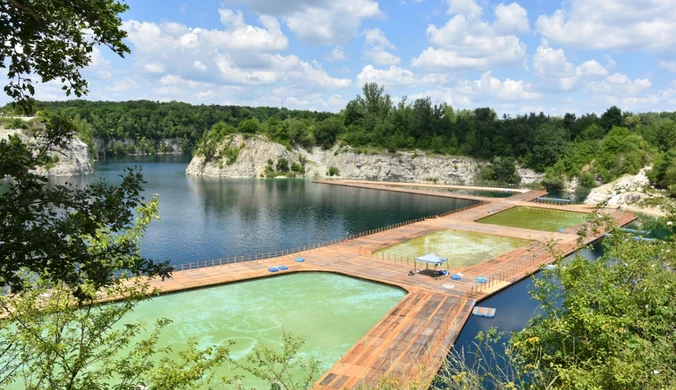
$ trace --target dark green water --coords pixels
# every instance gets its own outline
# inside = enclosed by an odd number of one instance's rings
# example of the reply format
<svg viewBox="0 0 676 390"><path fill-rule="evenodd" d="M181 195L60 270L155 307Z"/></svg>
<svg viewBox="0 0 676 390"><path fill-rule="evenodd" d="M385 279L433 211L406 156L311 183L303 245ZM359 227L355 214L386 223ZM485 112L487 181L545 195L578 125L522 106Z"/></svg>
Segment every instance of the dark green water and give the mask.
<svg viewBox="0 0 676 390"><path fill-rule="evenodd" d="M152 156L97 162L95 175L51 179L55 184L68 182L82 186L102 178L112 183L120 183L120 174L129 166L140 166L147 182L144 195L148 198L155 193L160 195L160 221L152 222L142 243L142 253L151 258L170 261L175 264L265 253L291 249L344 237L347 232L356 233L425 216L433 215L470 205L469 201L384 191L318 184L303 179L222 179L185 176L185 171L189 158L182 156Z"/></svg>
<svg viewBox="0 0 676 390"><path fill-rule="evenodd" d="M565 229L585 222L586 214L573 212L526 207L515 207L476 221L480 223L521 228L544 231L555 232L559 229Z"/></svg>

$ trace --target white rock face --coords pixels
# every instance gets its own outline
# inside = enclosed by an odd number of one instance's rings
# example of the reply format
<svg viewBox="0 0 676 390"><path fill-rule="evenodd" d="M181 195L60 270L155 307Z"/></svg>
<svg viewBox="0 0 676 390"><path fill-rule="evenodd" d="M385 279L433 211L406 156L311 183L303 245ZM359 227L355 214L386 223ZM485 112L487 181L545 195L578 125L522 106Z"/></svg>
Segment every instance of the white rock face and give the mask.
<svg viewBox="0 0 676 390"><path fill-rule="evenodd" d="M517 171L521 179L521 184L529 184L539 182L544 178L545 174L536 172L534 170L527 168L518 168Z"/></svg>
<svg viewBox="0 0 676 390"><path fill-rule="evenodd" d="M650 183L645 173L653 167L645 167L639 171L638 175L625 175L614 181L593 189L585 200L585 204L597 204L608 199L608 205L613 206L626 207L646 197L646 195L640 189Z"/></svg>
<svg viewBox="0 0 676 390"><path fill-rule="evenodd" d="M328 176L329 167L334 167L338 169L341 178L364 180L414 182L427 180L439 183L472 183L478 170L477 164L473 159L465 157L447 156L432 157L406 152L391 154L358 154L346 149L340 150L336 147L329 150L323 150L317 147L310 150L299 148L288 150L282 145L268 141L263 136L253 136L245 138L241 135L235 135L221 147L227 146L240 148L239 154L235 162L230 165L224 162L218 162L218 158L206 164L203 156L194 157L186 170L186 174L221 177L244 178L261 177L270 159L276 164L279 159L286 158L290 163L301 163L302 158L306 161L305 168L305 177L323 178Z"/></svg>
<svg viewBox="0 0 676 390"><path fill-rule="evenodd" d="M37 169L36 173L49 176L67 176L85 174L92 174L94 170L90 162L90 157L87 145L77 138L73 138L69 143L67 147L63 149L59 148L48 152L50 156L58 155L58 161L47 171L41 168ZM26 135L22 130L10 129L8 130L0 129L0 140L9 138L12 134L18 134L24 143L29 144L34 144L37 142L36 138Z"/></svg>

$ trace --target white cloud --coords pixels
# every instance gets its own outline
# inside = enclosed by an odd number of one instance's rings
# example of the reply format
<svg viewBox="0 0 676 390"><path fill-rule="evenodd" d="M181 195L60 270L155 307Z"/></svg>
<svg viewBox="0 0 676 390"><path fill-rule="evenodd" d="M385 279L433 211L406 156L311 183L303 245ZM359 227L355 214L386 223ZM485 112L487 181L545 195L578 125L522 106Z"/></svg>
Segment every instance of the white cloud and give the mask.
<svg viewBox="0 0 676 390"><path fill-rule="evenodd" d="M332 62L343 61L347 61L348 59L344 52L343 48L339 46L336 46L325 57L327 61Z"/></svg>
<svg viewBox="0 0 676 390"><path fill-rule="evenodd" d="M625 97L630 97L634 98L649 91L651 86L651 83L649 79L636 79L632 81L626 74L616 73L607 77L601 81L589 83L588 88L592 93L610 96Z"/></svg>
<svg viewBox="0 0 676 390"><path fill-rule="evenodd" d="M139 84L133 79L129 77L126 77L122 80L120 80L113 83L112 86L107 87L106 90L116 93L117 92L127 91L141 88L140 87Z"/></svg>
<svg viewBox="0 0 676 390"><path fill-rule="evenodd" d="M643 50L657 52L671 50L676 43L676 8L673 1L643 0L571 0L564 3L566 7L555 11L552 15L541 15L536 22L538 32L547 39L568 46L585 49L611 49L624 51Z"/></svg>
<svg viewBox="0 0 676 390"><path fill-rule="evenodd" d="M527 15L527 11L515 2L508 5L500 3L495 9L496 20L493 26L495 33L502 34L525 33L529 31L529 24Z"/></svg>
<svg viewBox="0 0 676 390"><path fill-rule="evenodd" d="M348 42L357 35L358 30L363 20L382 16L378 3L373 0L309 0L291 1L269 0L239 0L239 2L246 4L249 10L262 14L280 16L284 18L288 27L302 41L313 44L343 44Z"/></svg>
<svg viewBox="0 0 676 390"><path fill-rule="evenodd" d="M675 73L676 73L676 61L673 61L659 60L657 66L663 70L668 72Z"/></svg>
<svg viewBox="0 0 676 390"><path fill-rule="evenodd" d="M482 8L473 0L448 0L449 7L447 13L447 14L451 15L462 14L466 15L470 19L477 19L481 17L482 12Z"/></svg>
<svg viewBox="0 0 676 390"><path fill-rule="evenodd" d="M206 65L204 65L201 61L197 60L195 60L192 65L193 69L194 69L199 72L203 72L207 70L208 69Z"/></svg>
<svg viewBox="0 0 676 390"><path fill-rule="evenodd" d="M246 28L246 24L244 20L242 12L240 11L235 12L229 9L219 9L219 14L221 23L225 26L236 29L239 28Z"/></svg>
<svg viewBox="0 0 676 390"><path fill-rule="evenodd" d="M378 47L384 49L391 49L395 50L396 48L386 37L380 29L376 28L374 29L368 29L364 31L365 39L367 45L373 47Z"/></svg>
<svg viewBox="0 0 676 390"><path fill-rule="evenodd" d="M207 52L217 50L266 52L284 50L288 45L288 40L281 31L279 23L275 18L262 15L259 19L261 26L245 25L241 13L235 14L229 10L220 10L221 19L225 26L224 30L192 28L176 23L167 23L157 24L150 22L141 22L133 20L124 22L123 27L128 33L128 38L136 48L137 56L146 57L157 60L181 53L183 54L190 53Z"/></svg>
<svg viewBox="0 0 676 390"><path fill-rule="evenodd" d="M368 29L364 31L365 39L365 56L376 65L397 65L402 59L386 50L396 50L396 47L389 41L381 30L376 28L377 29Z"/></svg>
<svg viewBox="0 0 676 390"><path fill-rule="evenodd" d="M327 74L319 62L308 63L293 55L289 56L263 54L259 56L261 64L258 68L249 70L238 68L229 55L221 55L216 60L216 64L221 72L221 76L226 82L238 85L271 85L283 81L289 80L302 81L308 90L329 90L351 86L351 79L334 78Z"/></svg>
<svg viewBox="0 0 676 390"><path fill-rule="evenodd" d="M563 49L554 49L550 47L547 41L543 39L533 58L533 70L538 79L543 82L544 87L567 91L579 87L582 83L603 77L608 75L608 71L598 62L594 60L587 61L578 66L568 62Z"/></svg>
<svg viewBox="0 0 676 390"><path fill-rule="evenodd" d="M477 100L484 100L491 101L493 100L506 101L531 100L541 98L542 94L531 91L531 86L523 81L512 80L508 78L503 81L491 76L491 70L483 73L479 80L461 82L456 89L456 93L460 95L464 95Z"/></svg>
<svg viewBox="0 0 676 390"><path fill-rule="evenodd" d="M450 88L440 88L438 89L427 90L421 93L415 93L409 96L407 100L409 102L414 102L416 99L429 97L433 104L448 103L446 104L452 105L454 104L453 93Z"/></svg>
<svg viewBox="0 0 676 390"><path fill-rule="evenodd" d="M103 80L110 79L112 75L111 70L112 68L110 62L107 60L105 58L98 47L92 47L91 60L90 64L84 69L85 72L97 79Z"/></svg>
<svg viewBox="0 0 676 390"><path fill-rule="evenodd" d="M153 73L163 73L165 69L163 64L155 62L149 62L151 63L147 63L142 67L147 71Z"/></svg>
<svg viewBox="0 0 676 390"><path fill-rule="evenodd" d="M490 24L480 19L482 9L472 0L464 0L460 1L450 0L449 13L454 15L445 25L440 28L430 24L426 31L429 42L436 47L428 47L417 57L412 60L412 66L430 69L486 69L496 65L512 65L524 62L526 53L526 47L514 33L528 31L527 11L514 2L508 6L501 5L495 8L496 18L494 23Z"/></svg>
<svg viewBox="0 0 676 390"><path fill-rule="evenodd" d="M377 69L370 65L366 65L357 76L357 82L359 86L369 82L375 82L382 86L389 87L414 87L422 85L434 85L446 83L446 79L443 75L433 74L427 74L423 75L415 74L409 70L394 66L391 66L387 69Z"/></svg>

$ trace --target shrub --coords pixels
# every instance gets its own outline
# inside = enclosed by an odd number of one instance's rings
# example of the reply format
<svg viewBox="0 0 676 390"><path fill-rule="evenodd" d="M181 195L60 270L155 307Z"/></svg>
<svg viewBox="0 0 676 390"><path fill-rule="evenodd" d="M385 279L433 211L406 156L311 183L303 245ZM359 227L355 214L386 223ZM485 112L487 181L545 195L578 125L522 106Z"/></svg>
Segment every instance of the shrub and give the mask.
<svg viewBox="0 0 676 390"><path fill-rule="evenodd" d="M284 158L280 158L277 163L276 165L276 169L281 172L288 172L289 170L289 165L288 160Z"/></svg>
<svg viewBox="0 0 676 390"><path fill-rule="evenodd" d="M332 177L333 176L339 176L340 174L338 168L331 166L328 171L328 176Z"/></svg>

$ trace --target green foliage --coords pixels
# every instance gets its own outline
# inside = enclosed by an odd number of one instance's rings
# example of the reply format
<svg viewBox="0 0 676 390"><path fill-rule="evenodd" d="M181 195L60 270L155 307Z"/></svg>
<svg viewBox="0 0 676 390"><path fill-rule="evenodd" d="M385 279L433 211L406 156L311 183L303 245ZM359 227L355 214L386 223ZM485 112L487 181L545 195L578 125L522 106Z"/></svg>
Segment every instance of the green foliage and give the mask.
<svg viewBox="0 0 676 390"><path fill-rule="evenodd" d="M597 165L601 176L605 182L611 181L615 178L624 174L635 174L650 161L650 156L647 143L638 134L630 133L628 129L621 127L614 127L600 143L598 155L596 159Z"/></svg>
<svg viewBox="0 0 676 390"><path fill-rule="evenodd" d="M275 178L277 175L277 173L272 166L273 165L267 165L265 168L264 172L264 176L267 178Z"/></svg>
<svg viewBox="0 0 676 390"><path fill-rule="evenodd" d="M532 153L530 158L529 165L536 170L542 172L548 167L553 166L564 154L569 136L563 127L551 124L543 124L537 130L534 135Z"/></svg>
<svg viewBox="0 0 676 390"><path fill-rule="evenodd" d="M343 126L336 117L333 117L319 122L315 124L313 135L314 133L315 142L320 145L324 150L331 148L334 144L338 135L342 132Z"/></svg>
<svg viewBox="0 0 676 390"><path fill-rule="evenodd" d="M74 127L71 121L59 114L49 118L44 130L35 134L38 138L38 144L28 147L16 136L0 141L0 177L8 176L12 178L8 191L0 195L0 284L18 291L24 286L19 270L26 269L54 282L62 281L75 289L81 297L85 292L76 288L87 280L97 287L109 285L114 271L123 270L155 276L168 276L171 268L167 263L155 263L139 255L137 242L130 240L114 240L105 250L91 251L91 244L103 231L113 236L125 231L132 223L134 214L133 209L141 205L141 187L144 182L141 173L129 170L119 186L110 186L101 181L82 189L61 185L45 187L47 179L30 171L35 168L44 165L48 150L57 147L65 148L74 132Z"/></svg>
<svg viewBox="0 0 676 390"><path fill-rule="evenodd" d="M288 172L289 170L289 164L288 160L284 158L280 158L277 162L276 167L277 171L284 172Z"/></svg>
<svg viewBox="0 0 676 390"><path fill-rule="evenodd" d="M617 106L612 106L601 116L600 121L602 126L606 132L610 131L614 127L618 127L623 125L623 119L622 112Z"/></svg>
<svg viewBox="0 0 676 390"><path fill-rule="evenodd" d="M25 121L19 118L12 118L7 122L4 124L5 128L10 129L25 129L28 127Z"/></svg>
<svg viewBox="0 0 676 390"><path fill-rule="evenodd" d="M338 168L331 166L330 168L329 166L328 173L327 171L328 176L339 176L340 174Z"/></svg>
<svg viewBox="0 0 676 390"><path fill-rule="evenodd" d="M554 271L545 273L543 279L536 279L533 296L540 301L543 314L530 321L527 328L512 337L510 344L520 366L526 368L533 366L538 367L536 381L558 388L586 389L593 388L605 389L672 388L676 385L676 334L673 329L676 318L676 303L671 297L676 286L676 280L673 276L674 256L671 252L675 249L673 241L659 242L637 241L620 231L611 229L613 235L604 240L604 256L593 262L579 256ZM592 226L602 225L600 220L592 220Z"/></svg>
<svg viewBox="0 0 676 390"><path fill-rule="evenodd" d="M7 318L0 323L0 337L3 341L3 348L0 354L4 366L0 374L0 385L4 388L13 383L28 389L128 389L140 384L156 389L192 389L200 385L216 381L212 371L228 358L227 346L198 350L194 341L180 347L179 358L169 357L172 347L158 345L160 331L169 324L169 320L161 319L148 328L145 323L127 323L124 318L142 301L150 298L148 286L137 282L130 285L114 284L99 292L105 296L123 296L123 300L111 305L98 305L91 299L76 301L71 297L75 292L63 284L47 283L41 280L34 280L30 289L18 295L0 297L0 310Z"/></svg>
<svg viewBox="0 0 676 390"><path fill-rule="evenodd" d="M232 364L273 385L272 389L276 388L288 390L303 389L309 388L316 379L320 371L319 361L313 358L305 358L299 354L299 350L305 341L301 338L290 334L285 331L282 336L283 348L279 351L267 346L256 346L252 352L246 356L243 363L231 360Z"/></svg>
<svg viewBox="0 0 676 390"><path fill-rule="evenodd" d="M7 77L10 81L3 89L14 100L24 106L30 106L29 98L33 96L35 91L31 75L37 75L42 83L57 80L64 81L63 89L68 96L72 93L79 97L87 92L87 83L79 71L91 63L92 48L96 45L105 45L118 55L122 56L130 51L123 41L127 33L121 28L122 21L119 15L129 9L126 4L113 0L34 0L29 2L23 1L4 1L0 3L0 40L5 43L0 48L0 61L7 70Z"/></svg>
<svg viewBox="0 0 676 390"><path fill-rule="evenodd" d="M509 184L517 184L521 181L521 177L518 174L513 159L504 157L494 157L491 165L484 168L479 174L479 178L484 181Z"/></svg>
<svg viewBox="0 0 676 390"><path fill-rule="evenodd" d="M240 152L246 145L242 144L238 146L230 146L224 147L221 151L220 156L225 159L226 165L231 165L235 163L238 157Z"/></svg>
<svg viewBox="0 0 676 390"><path fill-rule="evenodd" d="M648 172L648 177L653 185L661 189L666 189L669 195L676 198L676 150L670 150L668 153L659 153L655 159L653 169Z"/></svg>
<svg viewBox="0 0 676 390"><path fill-rule="evenodd" d="M260 128L260 124L258 120L254 118L250 119L247 119L241 122L238 127L238 131L247 134L255 134L259 132Z"/></svg>
<svg viewBox="0 0 676 390"><path fill-rule="evenodd" d="M304 166L296 162L293 162L291 166L291 171L303 175L305 172Z"/></svg>

